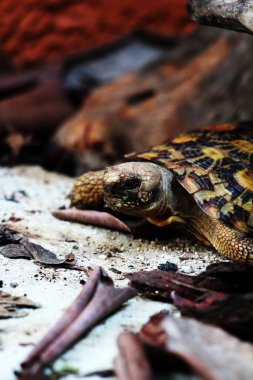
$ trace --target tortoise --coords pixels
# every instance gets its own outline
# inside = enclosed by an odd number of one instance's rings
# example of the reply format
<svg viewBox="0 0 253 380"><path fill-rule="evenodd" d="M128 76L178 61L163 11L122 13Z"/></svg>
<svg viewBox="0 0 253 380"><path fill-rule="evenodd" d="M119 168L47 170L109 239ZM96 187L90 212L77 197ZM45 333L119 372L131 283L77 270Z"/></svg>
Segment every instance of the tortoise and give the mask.
<svg viewBox="0 0 253 380"><path fill-rule="evenodd" d="M221 254L233 260L242 261L253 260L253 125L248 121L235 124L220 124L208 126L182 134L161 144L145 150L127 155L126 162L112 166L100 171L88 172L76 179L70 195L71 205L80 208L96 208L104 203L111 209L129 215L143 217L156 226L173 225L183 225L200 241L206 245L212 246Z"/></svg>

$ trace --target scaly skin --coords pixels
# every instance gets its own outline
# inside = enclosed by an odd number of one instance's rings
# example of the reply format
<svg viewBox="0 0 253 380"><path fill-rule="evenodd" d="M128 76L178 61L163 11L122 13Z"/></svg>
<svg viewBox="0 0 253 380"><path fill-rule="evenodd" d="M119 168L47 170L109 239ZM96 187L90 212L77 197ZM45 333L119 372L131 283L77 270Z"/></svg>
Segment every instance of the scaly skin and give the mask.
<svg viewBox="0 0 253 380"><path fill-rule="evenodd" d="M249 261L253 260L253 240L245 234L227 226L219 220L211 218L198 208L194 201L190 196L182 200L183 194L177 190L173 198L171 194L175 188L171 187L166 201L173 201L174 210L171 214L172 207L164 208L165 201L164 192L159 192L159 199L152 199L152 205L145 204L144 200L137 199L137 193L140 197L140 189L145 190L144 193L148 200L148 188L147 175L156 175L150 171L150 163L145 163L145 167L135 163L128 163L125 168L117 166L107 169L104 180L104 171L90 172L84 174L76 180L70 195L71 205L80 208L97 208L102 206L104 202L104 198L110 201L109 206L113 209L130 215L147 217L150 222L158 226L162 226L175 223L184 223L188 227L190 232L202 243L213 246L219 253L234 261ZM140 173L143 173L143 185L138 184L138 189L132 189L128 190L131 201L134 202L128 210L127 205L124 199L126 195L126 189L124 186L124 181L129 180L130 173L133 173L140 178ZM154 190L154 184L157 183L161 175L160 167L157 175L157 179L152 178L152 183L150 183L150 189ZM112 190L115 186L115 182L120 185L113 194ZM190 210L191 215L185 215L183 214L186 209ZM135 165L133 172L129 165ZM110 190L110 171L111 173L111 184L112 188ZM133 199L136 193L136 201ZM169 183L165 181L166 187ZM178 203L177 196L180 198Z"/></svg>
<svg viewBox="0 0 253 380"><path fill-rule="evenodd" d="M246 261L253 260L253 239L248 237L245 234L227 226L219 220L212 219L205 214L201 212L201 216L196 219L193 223L197 228L210 242L215 249L221 254L232 260L237 261L245 262Z"/></svg>
<svg viewBox="0 0 253 380"><path fill-rule="evenodd" d="M148 218L148 221L157 226L162 226L174 224L184 223L195 238L203 244L207 246L212 246L222 255L232 260L236 261L245 262L253 259L253 239L247 237L246 235L227 226L219 220L212 219L201 211L196 209L196 217L186 218L185 219L173 216L162 219Z"/></svg>
<svg viewBox="0 0 253 380"><path fill-rule="evenodd" d="M76 207L80 209L97 209L103 206L104 202L103 198L104 196L103 184L104 170L94 171L88 172L77 178L74 183L71 193L68 196L71 202L71 206Z"/></svg>

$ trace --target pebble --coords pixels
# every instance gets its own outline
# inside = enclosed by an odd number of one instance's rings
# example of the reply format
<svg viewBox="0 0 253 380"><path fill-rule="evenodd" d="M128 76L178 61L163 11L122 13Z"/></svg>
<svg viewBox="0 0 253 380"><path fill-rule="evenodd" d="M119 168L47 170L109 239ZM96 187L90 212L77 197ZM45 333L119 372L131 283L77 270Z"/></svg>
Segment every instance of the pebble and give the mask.
<svg viewBox="0 0 253 380"><path fill-rule="evenodd" d="M185 273L192 273L193 272L193 268L192 267L188 265L185 265L181 267L181 270Z"/></svg>
<svg viewBox="0 0 253 380"><path fill-rule="evenodd" d="M18 287L18 283L15 282L11 282L10 285L13 289L14 288Z"/></svg>

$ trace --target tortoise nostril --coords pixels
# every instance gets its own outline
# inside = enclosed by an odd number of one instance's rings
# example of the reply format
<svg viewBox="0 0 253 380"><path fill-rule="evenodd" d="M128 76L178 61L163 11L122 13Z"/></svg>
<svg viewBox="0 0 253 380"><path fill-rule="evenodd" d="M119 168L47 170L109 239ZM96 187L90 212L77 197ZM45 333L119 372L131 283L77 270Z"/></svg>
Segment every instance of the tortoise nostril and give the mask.
<svg viewBox="0 0 253 380"><path fill-rule="evenodd" d="M120 185L118 183L112 182L104 182L104 191L108 194L110 194L110 196L117 195L119 194L119 189Z"/></svg>

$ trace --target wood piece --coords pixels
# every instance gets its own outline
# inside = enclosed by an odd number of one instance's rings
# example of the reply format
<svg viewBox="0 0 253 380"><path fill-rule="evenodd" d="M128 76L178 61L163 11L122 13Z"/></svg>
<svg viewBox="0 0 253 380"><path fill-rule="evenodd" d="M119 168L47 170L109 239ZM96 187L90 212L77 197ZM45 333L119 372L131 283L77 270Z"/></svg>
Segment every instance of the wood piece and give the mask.
<svg viewBox="0 0 253 380"><path fill-rule="evenodd" d="M188 0L188 9L193 19L198 22L203 24L215 26L234 30L240 32L253 33L253 19L252 17L253 5L251 0L234 0L230 1L226 0Z"/></svg>
<svg viewBox="0 0 253 380"><path fill-rule="evenodd" d="M40 306L36 304L25 296L13 296L10 294L3 291L0 291L0 317L1 319L10 318L17 318L27 316L28 312L22 312L18 309L27 308L32 308L34 309L39 307Z"/></svg>
<svg viewBox="0 0 253 380"><path fill-rule="evenodd" d="M67 316L60 320L60 326L53 327L49 335L39 345L38 349L35 348L33 352L23 364L24 370L19 374L22 379L25 375L34 376L41 373L44 368L49 365L94 326L99 322L118 309L125 302L136 295L135 289L129 288L115 288L112 280L101 268L93 274L94 278L89 283L85 285L84 289L81 294L67 312Z"/></svg>
<svg viewBox="0 0 253 380"><path fill-rule="evenodd" d="M230 263L220 263L212 265L204 272L196 276L190 276L177 273L160 271L140 272L128 274L127 277L131 280L130 285L136 288L140 293L149 298L171 302L178 307L182 315L195 318L204 322L219 326L231 333L244 340L253 342L253 332L251 327L253 322L253 291L252 276L253 268L247 265Z"/></svg>
<svg viewBox="0 0 253 380"><path fill-rule="evenodd" d="M134 334L129 332L124 333L120 334L117 340L119 351L119 353L114 362L115 372L117 376L120 380L152 380L153 378L150 366L148 361L143 347L141 342L138 337Z"/></svg>
<svg viewBox="0 0 253 380"><path fill-rule="evenodd" d="M145 68L135 73L125 75L119 79L94 90L86 100L84 108L59 128L53 140L57 145L75 154L83 168L97 169L103 167L104 162L109 163L122 159L122 154L142 149L172 137L184 131L210 123L233 122L240 120L253 118L252 102L253 96L253 58L250 53L253 47L253 40L250 36L212 29L214 30L202 30L188 38L181 41L175 50L168 54L168 60ZM183 58L182 51L187 52L191 45L194 53ZM199 49L193 49L197 42ZM212 38L207 39L210 32Z"/></svg>
<svg viewBox="0 0 253 380"><path fill-rule="evenodd" d="M95 224L93 225L114 229L125 232L132 232L127 225L119 219L108 213L94 210L80 210L73 208L63 210L55 210L52 214L59 219L66 220L72 222L78 222L90 224Z"/></svg>
<svg viewBox="0 0 253 380"><path fill-rule="evenodd" d="M77 297L60 319L48 332L45 336L35 347L22 364L22 368L26 368L30 366L38 359L40 355L46 347L50 345L65 329L69 327L70 323L75 319L88 304L94 292L98 282L101 272L100 268L95 268L89 280L85 285Z"/></svg>
<svg viewBox="0 0 253 380"><path fill-rule="evenodd" d="M61 72L64 61L50 64L35 70L15 72L7 75L0 75L0 132L10 133L17 132L25 134L47 134L57 127L59 123L74 113L75 108L67 98L63 84L61 82Z"/></svg>
<svg viewBox="0 0 253 380"><path fill-rule="evenodd" d="M171 316L159 314L158 318L154 317L141 329L140 336L142 341L152 346L157 345L157 337L160 337L159 344L159 348L163 349L170 358L173 355L178 357L189 365L200 378L204 380L250 380L253 376L253 363L252 359L253 353L253 345L245 343L225 332L222 329L205 324L189 318L175 318Z"/></svg>

